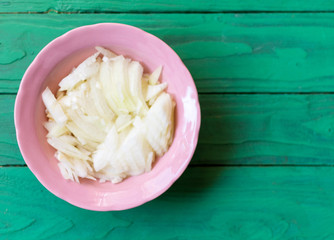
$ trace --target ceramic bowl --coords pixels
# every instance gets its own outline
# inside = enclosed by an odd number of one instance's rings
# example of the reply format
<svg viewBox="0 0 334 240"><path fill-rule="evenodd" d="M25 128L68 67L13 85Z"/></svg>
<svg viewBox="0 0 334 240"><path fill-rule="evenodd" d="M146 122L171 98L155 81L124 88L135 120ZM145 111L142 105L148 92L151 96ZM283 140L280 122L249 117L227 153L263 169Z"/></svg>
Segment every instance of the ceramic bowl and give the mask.
<svg viewBox="0 0 334 240"><path fill-rule="evenodd" d="M113 23L102 23L76 28L57 38L44 47L34 60L26 71L20 85L15 104L15 124L18 143L23 157L27 165L44 187L60 198L76 206L86 209L100 211L123 210L138 206L157 197L167 190L180 176L189 164L197 144L200 125L200 109L197 91L193 80L189 72L176 53L164 42L151 34L132 26ZM95 51L94 46L103 46L110 49L116 53L124 55L142 63L146 72L151 72L159 65L163 65L163 72L161 78L161 82L168 82L167 92L171 94L176 102L176 124L173 143L164 156L157 160L153 167L152 171L138 176L130 177L118 184L106 183L90 180L81 180L81 184L63 179L57 165L57 161L54 156L55 150L49 146L46 140L46 131L43 126L43 122L46 121L45 108L41 99L41 93L47 86L55 93L58 87L57 85L60 80L71 72L72 68L76 66Z"/></svg>

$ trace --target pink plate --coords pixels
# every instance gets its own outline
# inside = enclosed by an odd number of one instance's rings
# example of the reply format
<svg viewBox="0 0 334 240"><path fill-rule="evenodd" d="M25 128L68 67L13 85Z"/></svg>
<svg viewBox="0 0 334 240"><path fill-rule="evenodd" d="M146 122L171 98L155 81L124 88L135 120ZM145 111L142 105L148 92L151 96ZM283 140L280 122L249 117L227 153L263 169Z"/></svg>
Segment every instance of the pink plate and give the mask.
<svg viewBox="0 0 334 240"><path fill-rule="evenodd" d="M76 28L57 38L42 49L24 74L17 96L15 106L15 124L18 143L25 162L41 183L53 194L76 206L87 209L100 211L121 210L132 208L140 205L157 197L167 190L180 176L189 164L197 144L200 125L200 109L197 91L193 80L189 72L176 53L166 44L161 40L154 36L137 28L127 25L112 23L103 23ZM57 161L54 156L55 150L46 143L46 131L42 125L45 120L45 109L41 99L41 93L47 85L55 92L59 81L84 59L94 52L94 46L103 46L110 49L118 54L122 54L139 61L144 65L146 72L152 72L158 65L163 65L162 82L168 82L168 91L174 98L176 102L176 125L174 139L170 148L164 156L157 160L151 172L129 178L118 184L105 183L89 180L82 180L80 184L63 179L57 166Z"/></svg>

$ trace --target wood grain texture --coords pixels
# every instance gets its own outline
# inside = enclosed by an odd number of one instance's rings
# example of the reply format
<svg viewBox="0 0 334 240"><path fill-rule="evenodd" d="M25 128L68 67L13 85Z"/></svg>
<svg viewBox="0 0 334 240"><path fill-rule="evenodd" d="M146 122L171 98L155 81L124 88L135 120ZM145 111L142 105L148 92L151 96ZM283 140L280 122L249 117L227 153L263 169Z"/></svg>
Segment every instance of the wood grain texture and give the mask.
<svg viewBox="0 0 334 240"><path fill-rule="evenodd" d="M24 162L21 155L17 144L16 137L14 122L14 107L15 95L0 95L0 153L0 165L24 164Z"/></svg>
<svg viewBox="0 0 334 240"><path fill-rule="evenodd" d="M297 164L328 165L334 165L334 95L329 94L319 95L274 95L260 94L210 95L202 94L200 98L202 117L202 123L198 146L191 165L212 165L235 165L262 164L293 165ZM0 118L1 123L0 148L0 164L20 164L24 163L16 143L12 111L14 103L14 96L2 96L0 98L1 113Z"/></svg>
<svg viewBox="0 0 334 240"><path fill-rule="evenodd" d="M334 13L319 13L315 14L88 14L34 14L30 15L22 14L15 15L7 14L0 15L0 93L15 93L24 72L38 52L50 41L69 30L82 25L104 22L119 22L134 25L156 35L170 45L180 56L192 74L200 93L243 92L334 92L334 40Z"/></svg>
<svg viewBox="0 0 334 240"><path fill-rule="evenodd" d="M48 11L71 12L91 12L95 13L106 12L178 12L209 12L232 11L334 11L334 5L331 1L319 0L316 4L311 0L300 1L268 0L258 0L256 1L248 0L239 1L235 0L231 1L225 0L216 1L214 0L192 0L191 2L184 0L174 0L170 1L156 0L143 0L139 1L133 0L124 0L126 1L114 0L110 1L104 0L94 1L72 0L68 1L58 0L31 0L27 1L11 0L0 0L0 12L44 12Z"/></svg>
<svg viewBox="0 0 334 240"><path fill-rule="evenodd" d="M200 99L202 116L202 126L200 134L199 143L195 156L194 162L204 164L210 163L215 164L326 164L334 165L334 95L260 95L241 95L235 94L233 95L202 95Z"/></svg>
<svg viewBox="0 0 334 240"><path fill-rule="evenodd" d="M243 240L247 239L268 240L286 239L311 240L326 240L334 238L334 231L332 227L334 220L334 186L333 181L334 169L326 167L227 167L188 168L178 181L170 189L159 198L134 209L118 212L94 212L77 208L54 196L43 187L32 174L28 168L0 168L0 229L1 239L21 240L50 239L78 239L82 240L109 239L160 239L164 240L175 239L210 239Z"/></svg>

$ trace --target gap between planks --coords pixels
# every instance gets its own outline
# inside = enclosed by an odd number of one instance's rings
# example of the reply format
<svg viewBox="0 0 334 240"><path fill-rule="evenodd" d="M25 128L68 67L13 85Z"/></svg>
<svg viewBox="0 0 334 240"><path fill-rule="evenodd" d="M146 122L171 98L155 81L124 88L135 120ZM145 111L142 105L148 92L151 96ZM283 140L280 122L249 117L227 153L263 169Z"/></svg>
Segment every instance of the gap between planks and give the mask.
<svg viewBox="0 0 334 240"><path fill-rule="evenodd" d="M323 10L319 11L315 10L300 10L302 11L294 10L290 11L286 10L272 10L274 11L266 10L254 10L246 11L242 10L240 11L236 10L216 11L179 11L175 10L169 11L137 11L133 10L127 11L91 11L87 10L77 11L71 11L67 12L65 11L61 11L50 9L46 11L38 11L16 12L0 12L0 14L144 14L142 15L149 14L285 14L289 14L294 13L303 14L316 13L320 14L327 13L334 13L334 10Z"/></svg>
<svg viewBox="0 0 334 240"><path fill-rule="evenodd" d="M334 92L199 92L199 94L206 95L333 95L334 93Z"/></svg>

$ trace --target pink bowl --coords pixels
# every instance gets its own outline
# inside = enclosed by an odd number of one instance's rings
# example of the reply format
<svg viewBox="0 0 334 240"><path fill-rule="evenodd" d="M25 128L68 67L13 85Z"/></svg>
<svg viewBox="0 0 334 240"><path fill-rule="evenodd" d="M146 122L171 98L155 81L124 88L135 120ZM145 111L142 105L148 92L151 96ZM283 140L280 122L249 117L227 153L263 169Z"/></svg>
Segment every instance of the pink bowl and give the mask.
<svg viewBox="0 0 334 240"><path fill-rule="evenodd" d="M180 176L189 164L197 144L200 125L200 109L197 91L193 80L189 72L176 53L166 44L161 40L154 36L137 28L127 25L112 23L102 23L77 28L57 38L42 49L24 74L16 99L14 115L17 138L20 149L27 165L41 183L51 192L60 198L76 206L87 209L100 211L121 210L132 208L140 205L157 197L167 190ZM176 102L176 124L174 140L168 152L161 158L157 160L151 172L139 176L131 177L118 184L105 183L89 180L82 180L80 184L63 179L57 166L57 161L54 156L55 150L46 143L46 131L41 124L45 121L45 109L41 99L41 93L47 85L55 92L59 81L84 59L94 52L94 46L104 46L119 54L123 54L141 62L144 66L146 71L153 71L158 65L163 65L162 82L168 82L168 92L173 95Z"/></svg>

